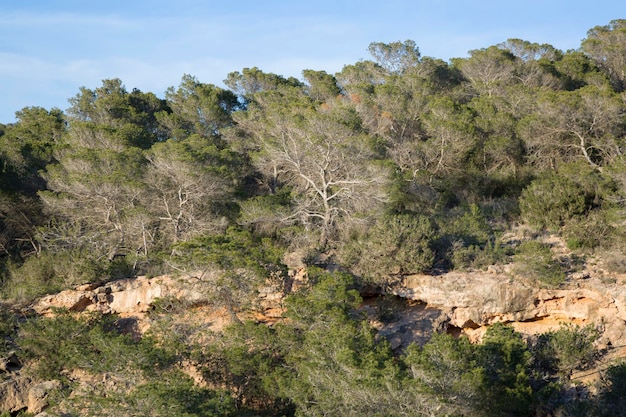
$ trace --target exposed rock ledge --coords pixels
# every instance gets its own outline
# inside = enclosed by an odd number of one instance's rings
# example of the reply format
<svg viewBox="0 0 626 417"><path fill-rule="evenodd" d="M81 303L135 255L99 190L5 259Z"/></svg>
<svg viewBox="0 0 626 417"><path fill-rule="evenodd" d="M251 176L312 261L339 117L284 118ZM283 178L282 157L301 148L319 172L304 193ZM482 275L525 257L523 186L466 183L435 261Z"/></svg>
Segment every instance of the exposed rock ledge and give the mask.
<svg viewBox="0 0 626 417"><path fill-rule="evenodd" d="M472 338L480 338L486 327L496 322L512 323L519 332L530 334L538 334L557 328L561 323L590 324L597 326L603 332L598 346L626 346L626 287L597 278L577 279L558 289L542 289L521 279L512 278L510 274L477 272L467 273L453 272L438 276L414 275L405 278L402 285L395 288L393 293L406 299L423 303L428 309L414 309L410 317L403 317L404 322L413 321L440 323L444 320L449 327L460 329ZM193 276L176 278L168 276L150 278L142 277L115 281L100 285L85 285L41 298L31 306L34 311L44 315L51 314L56 306L73 311L94 311L127 315L143 315L157 298L172 297L189 301L201 301L207 298L207 283ZM265 316L280 317L280 302L283 295L279 290L267 287L260 292L261 304L265 309ZM432 312L441 311L440 315Z"/></svg>
<svg viewBox="0 0 626 417"><path fill-rule="evenodd" d="M560 289L545 289L537 288L521 279L512 278L509 274L496 274L480 272L472 273L449 273L441 276L415 275L406 277L402 285L395 289L394 293L401 297L426 303L428 307L439 309L446 315L450 325L461 329L471 337L480 337L486 326L498 322L512 323L515 328L522 333L533 334L543 333L559 327L561 323L572 323L582 325L591 324L599 327L603 333L599 343L602 347L610 345L616 347L626 345L626 288L616 284L607 284L599 279L581 279L570 283Z"/></svg>
<svg viewBox="0 0 626 417"><path fill-rule="evenodd" d="M140 316L149 311L156 299L172 298L185 301L191 304L205 304L210 297L211 287L210 281L199 278L199 274L176 277L169 276L147 277L143 276L118 280L102 284L88 284L43 297L35 301L30 307L35 313L46 316L54 314L54 310L60 308L75 312L99 312L105 314L111 313L126 316ZM269 319L278 317L282 312L280 308L280 303L284 294L280 293L278 289L271 286L259 289L258 303L263 311L263 316Z"/></svg>
<svg viewBox="0 0 626 417"><path fill-rule="evenodd" d="M52 313L55 308L64 308L74 312L93 311L104 313L142 313L148 311L152 303L158 298L172 297L194 301L203 299L203 290L198 279L193 277L175 278L168 276L150 278L142 276L135 278L122 279L102 284L85 284L69 290L65 290L59 293L45 296L36 301L31 307L36 313L44 315Z"/></svg>

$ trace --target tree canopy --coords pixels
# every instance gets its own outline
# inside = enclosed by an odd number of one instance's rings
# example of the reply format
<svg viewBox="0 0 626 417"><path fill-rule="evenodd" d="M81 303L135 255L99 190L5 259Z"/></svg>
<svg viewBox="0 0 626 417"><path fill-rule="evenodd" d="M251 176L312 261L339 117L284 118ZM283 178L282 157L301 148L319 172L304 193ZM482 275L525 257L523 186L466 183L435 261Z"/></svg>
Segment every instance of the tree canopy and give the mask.
<svg viewBox="0 0 626 417"><path fill-rule="evenodd" d="M205 415L220 409L235 416L237 406L249 413L279 409L285 415L543 415L575 412L563 406L576 364L591 361L592 329L564 328L531 343L507 326L493 326L479 346L438 334L427 344L394 353L361 316L359 289L383 294L410 274L486 268L493 264L515 262L514 276L556 288L565 281L564 265L538 237L550 233L560 236L579 259L623 251L626 244L626 93L626 20L617 20L590 29L578 50L562 51L551 45L514 38L470 52L468 56L445 61L422 55L415 41L372 42L368 49L372 59L347 64L338 73L303 68L301 79L265 72L256 66L229 73L220 88L187 74L162 97L126 87L120 79L105 79L99 87L81 87L67 110L27 107L16 112L17 122L0 126L0 297L24 304L40 295L78 285L146 274L187 272L196 267L212 301L237 315L263 285L292 285L282 261L298 254L298 265L307 266L309 286L286 300L286 321L272 328L240 322L222 335L221 344L201 347L184 360L196 360L201 372L214 377L230 393L197 387L171 365L180 354L156 343L135 344L100 321L84 322L64 317L52 322L30 321L22 329L21 349L36 358L49 348L43 334L57 341L63 333L58 327L75 330L83 336L59 344L62 353L70 355L75 343L96 351L102 343L117 344L123 354L162 355L153 361L163 381L128 393L115 392L126 412L145 400L167 415L161 395L172 395L179 415ZM625 402L616 388L624 369L611 367L596 402ZM151 377L148 370L126 361L116 367L110 350L106 369ZM518 241L503 244L502 236L521 224L531 230ZM95 366L94 356L86 355L66 364L77 369ZM44 374L64 375L62 360L55 357Z"/></svg>

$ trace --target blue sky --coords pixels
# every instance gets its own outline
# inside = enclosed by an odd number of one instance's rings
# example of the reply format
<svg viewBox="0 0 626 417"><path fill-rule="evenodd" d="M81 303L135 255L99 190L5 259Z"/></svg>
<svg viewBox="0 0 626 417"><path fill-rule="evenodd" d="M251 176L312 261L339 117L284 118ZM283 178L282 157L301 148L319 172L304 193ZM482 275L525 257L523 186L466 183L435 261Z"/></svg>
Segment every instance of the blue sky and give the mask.
<svg viewBox="0 0 626 417"><path fill-rule="evenodd" d="M67 109L69 99L78 93L80 87L97 88L103 79L120 78L129 91L135 88L163 97L165 88L178 85L184 73L196 76L200 81L221 86L228 73L255 66L265 71L300 78L303 69L324 70L332 74L362 59L369 59L367 48L371 42L415 41L423 55L448 60L454 57L466 57L469 50L485 48L512 38L550 44L562 50L577 49L590 28L626 17L626 3L617 0L571 1L536 0L500 1L484 0L392 0L372 1L322 0L303 2L280 0L241 0L233 2L205 0L100 0L3 0L0 4L0 123L14 123L16 111L28 106Z"/></svg>

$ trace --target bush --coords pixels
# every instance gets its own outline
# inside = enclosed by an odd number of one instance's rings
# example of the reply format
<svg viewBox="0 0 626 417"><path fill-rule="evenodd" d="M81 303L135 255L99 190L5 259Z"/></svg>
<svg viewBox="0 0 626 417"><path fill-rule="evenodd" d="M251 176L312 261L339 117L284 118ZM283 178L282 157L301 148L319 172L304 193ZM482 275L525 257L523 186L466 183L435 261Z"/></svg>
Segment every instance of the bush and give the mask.
<svg viewBox="0 0 626 417"><path fill-rule="evenodd" d="M3 285L2 292L5 297L16 301L27 302L37 297L62 290L79 284L103 281L111 277L111 270L119 270L119 262L111 263L107 259L102 260L96 259L89 254L82 251L68 251L57 253L42 252L37 256L31 256L21 265L11 263L8 267L8 278Z"/></svg>
<svg viewBox="0 0 626 417"><path fill-rule="evenodd" d="M15 336L17 328L17 317L10 311L0 304L0 356L8 352L11 348L11 341Z"/></svg>
<svg viewBox="0 0 626 417"><path fill-rule="evenodd" d="M536 179L521 193L519 203L522 219L531 225L539 229L546 229L558 231L566 222L573 218L584 214L588 207L583 189L573 180L555 174L544 178Z"/></svg>
<svg viewBox="0 0 626 417"><path fill-rule="evenodd" d="M579 249L594 249L603 247L608 248L615 244L615 238L618 233L617 229L613 226L612 217L615 217L613 210L597 209L590 212L584 217L577 218L569 222L564 229L564 233L568 248L572 250Z"/></svg>
<svg viewBox="0 0 626 417"><path fill-rule="evenodd" d="M442 227L447 233L453 235L457 241L459 239L469 246L484 246L491 238L493 233L492 229L483 214L480 208L475 204L471 204L462 214L453 220L448 228Z"/></svg>
<svg viewBox="0 0 626 417"><path fill-rule="evenodd" d="M145 336L138 342L123 332L117 316L103 315L74 316L67 312L58 311L54 318L34 318L22 323L17 343L21 357L33 360L33 365L27 369L37 378L67 381L66 376L76 369L94 377L87 387L78 388L66 383L58 395L59 407L56 411L66 410L77 415L104 416L113 415L194 416L217 415L231 415L234 411L231 394L197 386L190 377L182 372L179 368L187 353L168 349L168 343L161 343L150 337Z"/></svg>
<svg viewBox="0 0 626 417"><path fill-rule="evenodd" d="M31 369L41 379L60 379L63 370L82 369L91 372L109 372L121 375L130 375L134 372L153 372L156 368L167 366L176 359L172 356L155 346L152 340L145 338L137 342L119 330L115 316L102 316L97 314L75 317L67 312L59 311L55 318L33 318L21 324L18 345L25 356L32 359L41 359Z"/></svg>
<svg viewBox="0 0 626 417"><path fill-rule="evenodd" d="M392 277L427 271L433 266L434 254L431 248L436 232L430 220L426 216L404 214L387 216L378 221L365 235L356 237L342 249L339 255L340 262L365 281L377 285L387 285Z"/></svg>
<svg viewBox="0 0 626 417"><path fill-rule="evenodd" d="M511 252L497 239L486 243L483 247L475 245L464 246L462 241L458 241L453 244L450 253L449 258L454 268L459 270L472 269L482 269L488 266L506 262L509 258Z"/></svg>
<svg viewBox="0 0 626 417"><path fill-rule="evenodd" d="M446 333L435 333L429 341L421 348L413 343L408 347L401 358L415 382L423 386L458 412L451 415L466 415L463 413L471 413L471 407L476 405L476 397L480 394L479 390L483 376L483 370L476 363L477 345L472 345L466 337L456 338Z"/></svg>
<svg viewBox="0 0 626 417"><path fill-rule="evenodd" d="M603 417L626 416L626 392L623 387L626 386L626 363L619 363L611 366L603 373L599 386L598 400L596 406L597 407L596 416Z"/></svg>
<svg viewBox="0 0 626 417"><path fill-rule="evenodd" d="M471 204L460 213L452 216L447 216L439 220L441 236L439 243L440 252L446 254L445 262L455 269L462 270L471 268L478 269L501 262L507 261L508 254L506 249L497 238L492 228L479 207L475 204Z"/></svg>
<svg viewBox="0 0 626 417"><path fill-rule="evenodd" d="M269 238L260 238L247 231L238 229L233 227L228 229L224 235L211 235L197 237L191 240L179 243L173 246L173 255L169 261L179 269L190 268L194 271L210 268L217 268L226 270L245 269L250 271L262 278L268 278L273 275L286 274L286 268L282 261L283 250L272 242Z"/></svg>
<svg viewBox="0 0 626 417"><path fill-rule="evenodd" d="M256 290L268 280L278 284L282 283L287 274L286 267L282 262L283 250L268 238L261 238L246 231L235 228L230 228L222 235L200 236L185 242L181 242L173 246L173 254L168 261L179 271L192 272L202 271L200 278L205 284L207 298L212 302L227 308L233 319L237 320L236 314L242 307L253 308L252 302L256 301Z"/></svg>
<svg viewBox="0 0 626 417"><path fill-rule="evenodd" d="M593 344L599 337L598 330L591 326L582 327L575 325L561 325L560 329L540 335L533 348L535 361L542 372L555 374L568 381L575 370L582 370L587 368L593 363L596 350Z"/></svg>
<svg viewBox="0 0 626 417"><path fill-rule="evenodd" d="M72 395L64 404L75 416L86 415L95 417L122 416L142 416L165 417L173 416L190 417L213 416L236 416L233 400L229 393L196 386L191 378L180 371L171 371L127 389L107 389L102 393L95 393L91 392L87 395Z"/></svg>
<svg viewBox="0 0 626 417"><path fill-rule="evenodd" d="M477 365L484 370L484 378L481 385L481 389L483 397L479 405L485 416L528 416L532 402L533 395L529 373L530 353L521 335L512 328L501 323L496 323L487 330L481 345L477 347Z"/></svg>
<svg viewBox="0 0 626 417"><path fill-rule="evenodd" d="M525 277L536 279L551 286L557 286L565 281L566 276L559 263L553 259L551 250L549 245L536 241L524 241L516 250L514 257L515 265L514 272Z"/></svg>

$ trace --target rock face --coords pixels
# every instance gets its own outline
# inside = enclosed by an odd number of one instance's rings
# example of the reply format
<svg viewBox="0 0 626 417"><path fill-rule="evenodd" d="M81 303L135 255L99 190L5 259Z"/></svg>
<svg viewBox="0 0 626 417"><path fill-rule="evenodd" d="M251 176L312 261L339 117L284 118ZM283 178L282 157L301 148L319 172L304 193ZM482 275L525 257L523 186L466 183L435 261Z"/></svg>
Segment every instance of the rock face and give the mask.
<svg viewBox="0 0 626 417"><path fill-rule="evenodd" d="M561 323L572 323L582 325L592 324L602 331L600 345L620 346L626 344L626 289L616 284L607 284L599 279L583 279L571 282L559 289L550 289L540 288L524 280L515 278L507 274L475 273L450 273L438 276L416 275L406 277L403 284L394 290L395 294L404 298L421 302L431 307L440 309L445 314L450 325L460 329L471 337L479 337L486 327L496 322L510 323L520 332L530 334L543 333L559 327Z"/></svg>
<svg viewBox="0 0 626 417"><path fill-rule="evenodd" d="M583 325L591 324L600 329L602 335L598 347L626 345L626 288L614 280L609 280L604 277L588 277L573 279L558 289L539 288L536 283L516 278L509 273L474 272L470 273L453 272L441 275L414 275L406 277L402 284L392 290L395 295L418 303L420 307L410 309L409 316L402 319L407 334L423 334L419 338L425 337L421 329L429 322L432 327L446 327L450 331L462 332L477 341L489 325L498 322L511 323L518 331L528 334L537 334L556 329L563 323ZM76 312L91 311L121 314L127 316L138 316L149 310L153 302L159 298L171 297L193 302L201 302L210 290L205 282L194 276L178 277L162 276L153 278L141 277L114 281L99 286L86 285L41 298L32 305L32 309L39 314L52 314L55 308L62 307ZM280 319L284 294L281 289L269 286L259 290L259 303L264 311L253 316L258 320L271 322ZM388 326L381 331L392 339L398 336L389 333L398 330ZM298 290L289 286L287 292ZM406 337L402 336L404 346Z"/></svg>
<svg viewBox="0 0 626 417"><path fill-rule="evenodd" d="M48 404L47 397L50 391L60 386L59 381L45 381L36 383L26 377L16 377L0 383L0 410L8 411L12 413L16 413L20 411L26 411L33 414L40 413Z"/></svg>
<svg viewBox="0 0 626 417"><path fill-rule="evenodd" d="M211 289L210 283L200 278L197 274L178 277L162 276L149 278L144 276L113 281L99 285L95 284L88 284L43 297L35 301L30 307L35 313L42 315L53 315L55 310L60 308L75 312L98 312L104 314L119 314L125 317L136 317L141 318L152 306L156 300L170 298L184 301L190 305L206 303ZM258 304L262 310L251 315L261 317L265 320L274 321L282 316L282 301L284 294L277 285L269 285L258 290Z"/></svg>
<svg viewBox="0 0 626 417"><path fill-rule="evenodd" d="M124 279L110 282L99 286L90 284L80 286L74 289L43 297L36 301L31 307L38 314L46 315L50 313L56 308L65 308L73 312L94 311L105 313L142 313L147 311L155 300L159 298L171 297L183 299L193 302L205 298L203 294L207 290L202 288L202 282L191 276L176 279L169 276L162 276L154 278L142 277Z"/></svg>

